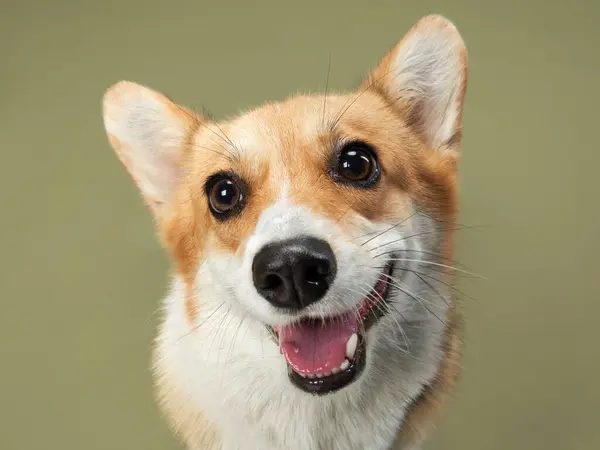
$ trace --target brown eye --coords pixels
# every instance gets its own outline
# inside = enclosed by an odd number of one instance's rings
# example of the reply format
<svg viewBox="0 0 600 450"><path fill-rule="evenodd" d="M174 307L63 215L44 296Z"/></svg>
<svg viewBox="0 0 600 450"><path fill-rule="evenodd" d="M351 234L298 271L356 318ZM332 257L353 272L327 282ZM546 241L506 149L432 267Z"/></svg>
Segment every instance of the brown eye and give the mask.
<svg viewBox="0 0 600 450"><path fill-rule="evenodd" d="M344 181L354 183L362 186L367 187L377 181L380 173L374 151L366 144L358 142L349 144L343 148L339 156L336 174L340 181Z"/></svg>
<svg viewBox="0 0 600 450"><path fill-rule="evenodd" d="M242 205L243 195L238 181L233 177L221 174L219 174L207 183L207 194L211 211L215 217L222 218L226 218L230 215L239 211Z"/></svg>

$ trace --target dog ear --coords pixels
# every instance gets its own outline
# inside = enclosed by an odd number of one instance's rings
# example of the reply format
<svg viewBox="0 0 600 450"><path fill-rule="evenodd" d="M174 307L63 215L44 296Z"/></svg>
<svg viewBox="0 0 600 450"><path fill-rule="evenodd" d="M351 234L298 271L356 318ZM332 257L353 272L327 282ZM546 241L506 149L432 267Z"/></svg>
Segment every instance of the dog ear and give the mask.
<svg viewBox="0 0 600 450"><path fill-rule="evenodd" d="M370 87L381 93L389 104L397 110L414 130L422 136L428 146L443 151L459 151L461 136L461 127L463 107L467 81L467 69L468 65L465 45L459 33L453 24L441 16L434 15L425 17L415 24L405 36L383 59L380 64L363 84L364 88Z"/></svg>
<svg viewBox="0 0 600 450"><path fill-rule="evenodd" d="M118 156L137 185L145 201L156 218L160 219L181 177L183 168L183 156L187 142L194 130L199 126L201 119L196 113L175 104L165 96L146 87L130 82L123 81L109 88L104 96L103 107L104 126L110 142Z"/></svg>

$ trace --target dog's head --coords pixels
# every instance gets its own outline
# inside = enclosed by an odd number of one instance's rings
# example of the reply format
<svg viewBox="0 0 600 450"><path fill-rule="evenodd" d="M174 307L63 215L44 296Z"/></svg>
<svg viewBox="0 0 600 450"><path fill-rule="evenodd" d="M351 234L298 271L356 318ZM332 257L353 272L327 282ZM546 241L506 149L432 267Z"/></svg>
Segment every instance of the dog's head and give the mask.
<svg viewBox="0 0 600 450"><path fill-rule="evenodd" d="M185 307L190 333L208 319L214 306L225 304L227 313L259 324L280 348L282 364L287 363L290 381L301 389L315 393L338 391L370 371L384 371L383 363L417 356L443 333L449 303L446 268L452 252L452 230L456 212L455 181L461 134L461 119L468 72L464 45L454 26L439 16L423 18L394 48L355 93L341 95L301 96L261 107L231 120L219 123L176 104L164 96L137 84L122 82L111 88L105 96L104 119L110 142L141 191L156 220L165 245L171 253L179 275L187 287Z"/></svg>

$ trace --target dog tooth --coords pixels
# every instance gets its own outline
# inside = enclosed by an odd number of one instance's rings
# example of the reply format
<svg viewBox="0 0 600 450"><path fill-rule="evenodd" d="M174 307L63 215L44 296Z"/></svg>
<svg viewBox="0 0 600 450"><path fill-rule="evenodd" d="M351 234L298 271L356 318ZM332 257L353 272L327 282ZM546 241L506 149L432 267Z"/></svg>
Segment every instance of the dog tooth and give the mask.
<svg viewBox="0 0 600 450"><path fill-rule="evenodd" d="M321 378L325 375L322 373L317 373L316 376L317 378Z"/></svg>
<svg viewBox="0 0 600 450"><path fill-rule="evenodd" d="M342 371L348 369L350 365L350 363L348 359L345 359L343 363L341 364L340 369Z"/></svg>
<svg viewBox="0 0 600 450"><path fill-rule="evenodd" d="M315 374L308 374L307 377L310 378L315 378L316 377Z"/></svg>
<svg viewBox="0 0 600 450"><path fill-rule="evenodd" d="M332 374L332 372L328 372L324 373L324 375L325 377L333 375Z"/></svg>
<svg viewBox="0 0 600 450"><path fill-rule="evenodd" d="M349 359L353 359L354 355L355 354L358 342L358 335L355 333L353 333L348 340L346 344L346 357Z"/></svg>
<svg viewBox="0 0 600 450"><path fill-rule="evenodd" d="M332 374L336 374L342 371L340 370L342 369L335 367L337 368L333 368L332 370Z"/></svg>

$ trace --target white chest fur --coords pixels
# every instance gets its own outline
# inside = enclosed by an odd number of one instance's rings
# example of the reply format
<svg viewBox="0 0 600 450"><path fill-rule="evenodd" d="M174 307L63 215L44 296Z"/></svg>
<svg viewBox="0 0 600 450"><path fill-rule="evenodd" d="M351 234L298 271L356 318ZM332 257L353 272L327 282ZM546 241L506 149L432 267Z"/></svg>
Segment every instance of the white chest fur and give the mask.
<svg viewBox="0 0 600 450"><path fill-rule="evenodd" d="M438 341L434 339L424 345L430 349L416 358L405 359L402 367L397 358L386 358L384 350L372 354L371 367L359 381L337 393L324 396L312 396L301 391L290 383L285 362L264 327L251 319L236 315L225 303L210 298L203 302L196 329L191 328L185 314L182 282L175 282L173 292L165 301L165 319L159 336L156 357L157 373L164 374L172 385L161 396L177 395L182 405L172 405L167 414L178 415L172 421L187 440L190 448L195 449L194 437L206 433L192 427L204 427L211 422L216 429L215 449L232 450L262 449L267 450L303 449L310 450L338 449L351 450L388 450L394 441L407 408L434 376L439 358ZM207 418L207 422L195 420L196 415Z"/></svg>

